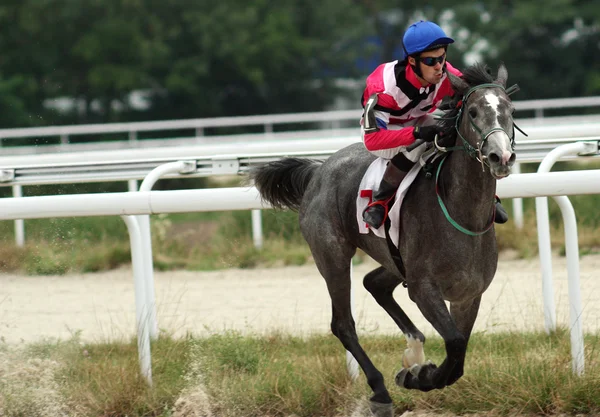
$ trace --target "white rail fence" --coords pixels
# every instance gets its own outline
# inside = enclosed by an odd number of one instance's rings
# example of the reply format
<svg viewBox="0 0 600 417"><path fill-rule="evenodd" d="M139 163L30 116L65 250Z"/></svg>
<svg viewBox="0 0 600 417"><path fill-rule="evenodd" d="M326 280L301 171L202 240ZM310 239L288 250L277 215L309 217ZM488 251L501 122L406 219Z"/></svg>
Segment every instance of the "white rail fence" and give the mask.
<svg viewBox="0 0 600 417"><path fill-rule="evenodd" d="M241 145L236 143L122 150L114 151L73 152L56 154L24 155L0 157L0 186L12 186L14 198L22 196L22 187L32 185L111 181L127 181L144 179L147 174L160 165L180 160L188 161L183 171L167 173L166 178L173 178L183 174L187 177L204 177L216 175L235 175L246 172L253 166L286 156L298 156L324 159L343 147L359 141L356 136L332 138L293 139L274 141L254 141ZM568 125L561 128L553 126L535 128L530 132L534 138L548 136L554 139L536 140L525 140L521 138L517 143L518 163L539 162L550 152L558 146L573 143L576 139L599 143L600 136L585 137L569 136L560 138L560 134L582 135L600 131L600 123L581 126ZM518 229L523 226L523 212L521 199L513 199L513 217ZM261 247L262 237L260 219L257 212L253 212L253 235L256 246ZM24 220L15 220L15 238L18 246L23 246L25 239ZM130 182L130 190L135 191L138 184ZM515 173L520 172L520 165L515 164ZM586 156L598 156L596 152Z"/></svg>
<svg viewBox="0 0 600 417"><path fill-rule="evenodd" d="M0 129L0 146L3 140L32 137L59 136L66 145L71 135L115 133L129 132L131 148L123 149L123 143L104 142L92 144L95 150L100 146L113 149L109 151L82 151L90 148L90 144L72 144L57 147L45 146L7 147L3 153L17 153L10 156L0 157L0 186L13 185L13 197L22 196L22 186L29 185L128 180L130 190L136 190L138 181L159 164L185 159L196 160L196 169L189 168L188 177L239 173L248 167L236 155L254 155L263 160L270 155L308 152L311 157L326 157L338 149L360 140L357 129L272 133L272 124L333 121L358 120L360 110L343 111L187 120L69 126L17 129ZM594 115L585 117L540 118L518 121L529 134L528 139L516 131L518 163L539 162L552 149L561 144L597 134L600 130L600 123ZM202 137L156 141L146 141L151 148L138 149L137 132L194 128L200 136L204 127L265 125L266 134L214 136L206 143ZM534 110L541 117L544 109L600 106L600 96L569 99L537 100L514 102L518 110ZM523 224L522 200L513 199L513 219L519 230ZM261 228L258 212L252 212L254 237L257 248L261 246ZM15 238L18 245L23 247L25 239L24 221L15 220ZM207 155L221 155L207 162ZM520 165L516 164L514 171L520 173ZM203 145L190 145L191 141ZM251 164L249 156L246 163Z"/></svg>
<svg viewBox="0 0 600 417"><path fill-rule="evenodd" d="M71 136L101 134L127 134L129 142L137 142L139 132L156 132L188 129L194 130L196 138L204 136L205 129L210 128L238 127L243 126L262 126L265 134L269 135L273 133L273 126L280 125L306 123L329 123L333 129L339 129L344 121L352 121L357 123L362 113L361 109L331 111L232 117L187 119L160 121L61 126L11 129L0 129L0 147L6 140L27 138L54 137L60 138L61 145L69 145ZM589 97L514 101L516 111L534 111L538 124L544 117L544 110L557 109L600 107L600 96ZM111 146L103 141L102 146Z"/></svg>
<svg viewBox="0 0 600 417"><path fill-rule="evenodd" d="M146 191L118 193L49 196L0 199L0 220L86 216L119 215L125 220L130 236L135 288L136 318L138 333L138 347L141 371L148 382L152 382L150 342L156 324L153 276L145 274L148 257L148 250L138 216L143 215L197 211L244 210L265 208L260 201L256 188L224 188L210 190ZM512 175L498 184L498 193L501 198L516 198L600 193L600 170L584 170L580 171ZM584 370L583 337L581 322L581 302L578 269L569 271L569 290L572 366L575 374L582 374ZM567 248L567 257L578 259L576 232L571 231L568 235L576 237ZM180 166L164 167L163 172L186 166L183 160ZM565 222L565 228L574 227L574 222Z"/></svg>

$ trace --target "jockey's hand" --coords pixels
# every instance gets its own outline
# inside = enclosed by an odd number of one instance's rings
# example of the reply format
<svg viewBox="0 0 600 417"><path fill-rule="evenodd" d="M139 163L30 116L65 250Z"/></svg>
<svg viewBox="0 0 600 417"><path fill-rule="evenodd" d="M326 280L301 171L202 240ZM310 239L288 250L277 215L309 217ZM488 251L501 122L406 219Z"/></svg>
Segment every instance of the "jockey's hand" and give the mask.
<svg viewBox="0 0 600 417"><path fill-rule="evenodd" d="M436 136L437 135L441 135L441 131L439 127L435 125L430 125L426 126L417 126L414 128L413 135L416 139L421 139L427 142L433 142Z"/></svg>
<svg viewBox="0 0 600 417"><path fill-rule="evenodd" d="M426 142L433 142L435 139L436 134L438 138L437 145L444 147L453 145L444 140L444 136L441 129L435 125L430 125L428 126L416 126L413 132L414 139L420 139Z"/></svg>

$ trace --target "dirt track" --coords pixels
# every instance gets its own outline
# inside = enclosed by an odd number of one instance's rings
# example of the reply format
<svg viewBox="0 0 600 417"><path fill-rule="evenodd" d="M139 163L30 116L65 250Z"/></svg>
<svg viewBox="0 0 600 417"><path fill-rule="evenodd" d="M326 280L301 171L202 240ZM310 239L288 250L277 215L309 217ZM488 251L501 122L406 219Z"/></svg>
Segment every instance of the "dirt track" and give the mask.
<svg viewBox="0 0 600 417"><path fill-rule="evenodd" d="M235 269L211 272L156 272L155 277L160 328L179 335L188 331L198 334L233 329L245 332L266 332L276 329L303 335L315 332L329 332L330 303L324 282L313 264L299 267L245 270ZM120 338L134 334L135 312L132 272L129 268L104 273L45 277L32 277L0 274L0 336L8 343L30 342L45 338L69 338L73 332L81 331L82 339L91 341ZM543 320L540 269L537 259L527 260L501 260L495 280L484 296L475 331L543 329ZM354 268L354 298L355 318L361 334L377 333L394 334L398 332L393 322L362 287L362 277L376 265L368 262ZM583 323L585 331L598 331L600 325L600 255L589 255L580 259L580 275L583 304ZM558 323L567 326L569 318L566 259L555 255L553 266ZM394 294L407 313L426 335L434 331L410 300L402 287Z"/></svg>

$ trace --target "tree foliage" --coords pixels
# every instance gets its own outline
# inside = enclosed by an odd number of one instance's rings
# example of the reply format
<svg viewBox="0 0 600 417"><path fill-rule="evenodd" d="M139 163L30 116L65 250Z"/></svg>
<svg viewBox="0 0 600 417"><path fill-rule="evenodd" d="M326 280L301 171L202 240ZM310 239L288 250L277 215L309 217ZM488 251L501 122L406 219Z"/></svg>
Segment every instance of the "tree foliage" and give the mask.
<svg viewBox="0 0 600 417"><path fill-rule="evenodd" d="M594 1L568 0L531 0L523 1L501 0L491 0L485 2L469 4L457 9L457 20L471 32L471 37L485 46L481 51L481 59L495 65L502 61L508 66L511 80L518 81L521 88L520 97L531 98L571 97L600 94L600 54L600 10Z"/></svg>
<svg viewBox="0 0 600 417"><path fill-rule="evenodd" d="M521 85L520 99L591 95L600 93L600 9L590 0L491 0L484 2L457 1L451 4L437 0L418 2L403 0L255 0L251 2L244 0L3 0L0 7L0 127L240 115L322 110L332 103L339 94L334 81L340 78L363 79L377 63L401 58L401 37L408 25L419 18L437 21L457 39L449 53L450 61L459 68L474 59L486 61L494 66L503 61L508 65L511 80ZM142 104L135 101L135 97L143 97Z"/></svg>

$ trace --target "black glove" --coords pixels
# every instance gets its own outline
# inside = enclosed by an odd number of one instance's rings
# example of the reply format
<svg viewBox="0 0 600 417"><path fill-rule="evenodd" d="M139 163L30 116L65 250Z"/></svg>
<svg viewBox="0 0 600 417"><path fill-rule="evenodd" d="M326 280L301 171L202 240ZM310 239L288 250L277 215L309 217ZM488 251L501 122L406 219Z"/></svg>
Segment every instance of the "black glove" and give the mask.
<svg viewBox="0 0 600 417"><path fill-rule="evenodd" d="M437 133L438 136L437 144L441 147L449 147L454 145L454 140L446 135L444 135L442 130L438 126L434 125L429 125L427 126L417 126L414 128L413 135L416 139L421 139L427 142L433 142Z"/></svg>
<svg viewBox="0 0 600 417"><path fill-rule="evenodd" d="M416 139L421 139L427 142L434 142L435 136L441 133L441 131L439 127L435 125L429 125L427 126L417 126L414 128L413 135Z"/></svg>

